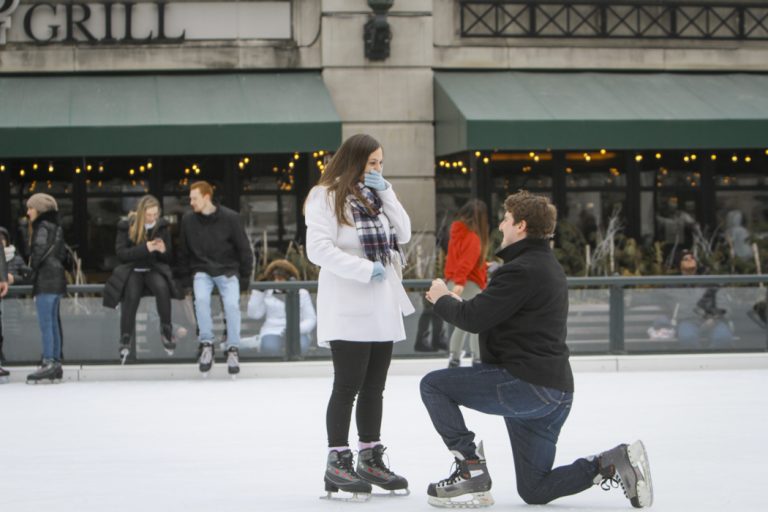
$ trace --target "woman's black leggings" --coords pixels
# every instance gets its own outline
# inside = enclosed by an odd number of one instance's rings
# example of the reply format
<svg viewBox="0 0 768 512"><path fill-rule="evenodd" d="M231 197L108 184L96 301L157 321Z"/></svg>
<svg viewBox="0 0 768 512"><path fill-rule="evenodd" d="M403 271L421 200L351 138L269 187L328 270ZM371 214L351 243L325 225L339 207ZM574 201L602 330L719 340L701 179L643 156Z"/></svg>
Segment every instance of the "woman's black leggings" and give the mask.
<svg viewBox="0 0 768 512"><path fill-rule="evenodd" d="M125 284L121 306L121 335L135 335L136 315L145 285L156 299L157 309L161 324L171 324L171 301L170 290L166 278L157 271L152 270L147 272L132 271Z"/></svg>
<svg viewBox="0 0 768 512"><path fill-rule="evenodd" d="M393 342L356 342L336 340L330 342L335 375L332 392L327 409L326 422L329 447L349 446L348 438L353 404L357 395L356 419L359 442L369 442L380 441L383 404L383 394L393 349Z"/></svg>

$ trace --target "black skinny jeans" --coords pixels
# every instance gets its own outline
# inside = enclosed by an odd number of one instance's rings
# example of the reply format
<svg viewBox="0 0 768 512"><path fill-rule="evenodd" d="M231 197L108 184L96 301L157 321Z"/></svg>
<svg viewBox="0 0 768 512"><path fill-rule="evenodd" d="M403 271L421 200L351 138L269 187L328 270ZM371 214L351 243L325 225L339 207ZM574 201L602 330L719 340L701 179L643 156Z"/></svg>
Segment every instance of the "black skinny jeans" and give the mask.
<svg viewBox="0 0 768 512"><path fill-rule="evenodd" d="M162 324L171 324L171 299L169 286L164 276L157 271L151 270L147 272L132 271L124 287L121 309L121 336L129 335L133 338L136 324L135 320L137 311L145 287L156 297L157 310Z"/></svg>
<svg viewBox="0 0 768 512"><path fill-rule="evenodd" d="M327 409L326 422L329 447L349 446L348 438L353 404L357 395L356 419L359 441L364 442L380 441L380 436L383 406L383 394L393 349L393 342L355 342L335 340L330 342L335 375L333 389Z"/></svg>

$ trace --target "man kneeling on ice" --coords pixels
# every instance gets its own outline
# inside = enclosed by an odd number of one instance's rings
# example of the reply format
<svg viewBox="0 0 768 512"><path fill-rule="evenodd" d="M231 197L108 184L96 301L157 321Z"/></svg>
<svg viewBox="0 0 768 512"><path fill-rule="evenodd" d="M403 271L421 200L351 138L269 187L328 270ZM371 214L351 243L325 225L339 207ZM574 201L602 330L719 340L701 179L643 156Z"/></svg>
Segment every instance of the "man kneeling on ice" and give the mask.
<svg viewBox="0 0 768 512"><path fill-rule="evenodd" d="M421 396L436 429L456 459L456 470L447 478L428 486L429 503L439 507L463 508L492 506L491 481L481 444L476 446L473 433L466 427L459 405L504 418L512 445L518 493L527 504L544 504L561 497L578 493L598 484L606 489L620 485L634 507L649 507L654 499L647 454L641 441L621 445L599 454L578 459L571 464L553 469L558 436L571 408L574 386L566 338L566 323L568 311L568 291L565 273L551 250L549 241L555 230L557 211L547 198L521 191L506 198L504 218L499 227L504 239L498 254L505 263L495 271L486 289L470 300L462 301L450 292L442 280L435 280L426 296L440 317L466 331L480 334L481 363L468 367L449 368L428 373L421 381Z"/></svg>

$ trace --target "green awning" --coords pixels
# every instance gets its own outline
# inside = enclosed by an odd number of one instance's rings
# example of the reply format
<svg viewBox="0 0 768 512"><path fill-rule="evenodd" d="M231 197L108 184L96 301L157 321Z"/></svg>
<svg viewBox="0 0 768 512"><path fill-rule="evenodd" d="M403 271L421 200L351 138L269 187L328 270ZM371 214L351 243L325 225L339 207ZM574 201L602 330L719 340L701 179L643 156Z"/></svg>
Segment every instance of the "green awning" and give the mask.
<svg viewBox="0 0 768 512"><path fill-rule="evenodd" d="M435 80L436 153L443 155L469 150L614 149L693 149L768 148L768 75L740 74L607 73L587 72L557 73L537 72L436 72Z"/></svg>
<svg viewBox="0 0 768 512"><path fill-rule="evenodd" d="M0 157L33 157L225 154L303 152L319 149L335 149L341 143L341 123L320 74L302 72L271 74L205 74L13 77L0 77Z"/></svg>

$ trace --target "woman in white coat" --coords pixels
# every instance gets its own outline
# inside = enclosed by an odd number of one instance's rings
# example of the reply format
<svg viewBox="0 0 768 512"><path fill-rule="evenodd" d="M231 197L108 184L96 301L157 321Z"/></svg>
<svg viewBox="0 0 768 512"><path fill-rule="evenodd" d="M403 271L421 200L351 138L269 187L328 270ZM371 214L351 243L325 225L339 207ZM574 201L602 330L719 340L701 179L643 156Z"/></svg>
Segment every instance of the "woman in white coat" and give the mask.
<svg viewBox="0 0 768 512"><path fill-rule="evenodd" d="M345 141L328 164L317 186L311 190L305 204L308 258L320 267L317 301L318 312L317 345L331 348L334 371L334 383L326 414L329 451L325 476L325 487L329 494L341 490L354 493L371 493L371 483L390 491L407 489L407 480L391 471L383 461L384 447L380 440L383 394L394 342L406 339L402 316L414 312L399 276L404 260L399 244L407 243L411 236L410 218L390 185L383 177L383 151L381 145L369 135L357 134ZM353 404L357 396L356 420L359 440L356 468L348 439Z"/></svg>

